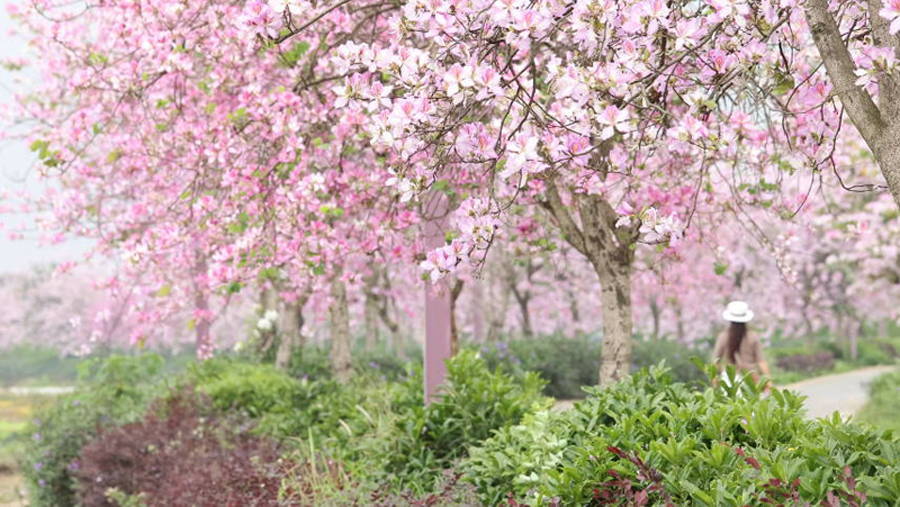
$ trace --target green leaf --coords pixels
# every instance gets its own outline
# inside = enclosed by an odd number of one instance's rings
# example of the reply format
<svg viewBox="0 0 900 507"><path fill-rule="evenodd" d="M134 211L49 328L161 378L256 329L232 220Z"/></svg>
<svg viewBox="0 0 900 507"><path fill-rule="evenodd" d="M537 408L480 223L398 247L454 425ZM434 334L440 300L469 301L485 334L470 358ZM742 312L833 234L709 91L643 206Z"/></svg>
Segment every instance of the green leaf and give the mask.
<svg viewBox="0 0 900 507"><path fill-rule="evenodd" d="M93 52L89 54L88 59L89 64L94 65L103 65L109 62L107 57L103 55L98 53Z"/></svg>
<svg viewBox="0 0 900 507"><path fill-rule="evenodd" d="M794 78L789 74L783 74L779 72L776 78L777 79L775 88L773 90L774 95L784 95L793 90L795 86Z"/></svg>
<svg viewBox="0 0 900 507"><path fill-rule="evenodd" d="M108 163L114 163L118 161L124 154L123 150L116 148L108 154L106 159Z"/></svg>
<svg viewBox="0 0 900 507"><path fill-rule="evenodd" d="M31 152L45 152L49 146L49 142L44 140L36 140L31 143L30 148Z"/></svg>

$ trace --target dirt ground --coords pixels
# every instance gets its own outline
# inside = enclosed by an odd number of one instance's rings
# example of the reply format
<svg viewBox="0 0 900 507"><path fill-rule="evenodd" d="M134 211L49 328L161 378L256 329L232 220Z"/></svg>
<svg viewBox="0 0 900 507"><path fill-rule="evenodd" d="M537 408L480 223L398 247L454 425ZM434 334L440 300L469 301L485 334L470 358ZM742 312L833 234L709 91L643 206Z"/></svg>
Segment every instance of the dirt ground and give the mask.
<svg viewBox="0 0 900 507"><path fill-rule="evenodd" d="M25 502L25 490L22 478L15 470L5 467L0 470L0 507L18 507L27 505Z"/></svg>

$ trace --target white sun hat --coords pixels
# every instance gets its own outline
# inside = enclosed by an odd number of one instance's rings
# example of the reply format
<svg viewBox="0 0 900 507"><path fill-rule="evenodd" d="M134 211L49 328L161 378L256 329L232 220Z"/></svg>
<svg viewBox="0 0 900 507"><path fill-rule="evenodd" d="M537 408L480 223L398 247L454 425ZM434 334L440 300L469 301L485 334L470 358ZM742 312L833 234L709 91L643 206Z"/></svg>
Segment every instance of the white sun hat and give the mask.
<svg viewBox="0 0 900 507"><path fill-rule="evenodd" d="M749 322L754 317L754 313L749 308L748 303L741 301L731 301L727 306L722 315L724 319L731 322L744 323Z"/></svg>

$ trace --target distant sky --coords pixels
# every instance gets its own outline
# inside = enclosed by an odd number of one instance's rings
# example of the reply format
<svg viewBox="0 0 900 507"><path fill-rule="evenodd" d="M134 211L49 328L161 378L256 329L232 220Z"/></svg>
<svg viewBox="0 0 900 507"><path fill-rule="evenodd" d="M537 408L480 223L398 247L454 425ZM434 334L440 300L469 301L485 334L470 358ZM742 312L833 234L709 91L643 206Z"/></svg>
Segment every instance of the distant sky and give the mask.
<svg viewBox="0 0 900 507"><path fill-rule="evenodd" d="M88 247L88 243L83 240L72 240L56 245L42 245L37 242L33 233L24 240L9 240L5 231L0 230L0 273L22 271L38 265L67 260L77 260ZM0 142L0 188L29 195L39 195L43 184L37 179L33 166L35 159L25 144L17 142ZM20 57L26 53L26 45L21 39L9 36L9 31L14 25L8 16L5 9L0 6L0 61L12 57ZM21 90L23 84L15 82L24 78L21 72L15 73L0 68L0 104L10 104L13 93ZM34 216L24 215L0 215L0 222L4 222L7 229L23 224L32 224ZM8 129L8 125L0 124L0 128Z"/></svg>

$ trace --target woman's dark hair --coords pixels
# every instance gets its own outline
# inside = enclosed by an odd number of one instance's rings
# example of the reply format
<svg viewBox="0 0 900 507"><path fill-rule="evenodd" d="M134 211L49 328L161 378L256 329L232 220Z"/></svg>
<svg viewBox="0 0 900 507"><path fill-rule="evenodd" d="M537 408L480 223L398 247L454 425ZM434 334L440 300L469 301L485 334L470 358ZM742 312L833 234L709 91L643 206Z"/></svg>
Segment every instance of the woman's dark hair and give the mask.
<svg viewBox="0 0 900 507"><path fill-rule="evenodd" d="M724 353L724 355L733 365L735 362L735 354L739 349L747 333L747 327L745 323L731 322L731 323L728 333L728 339Z"/></svg>

